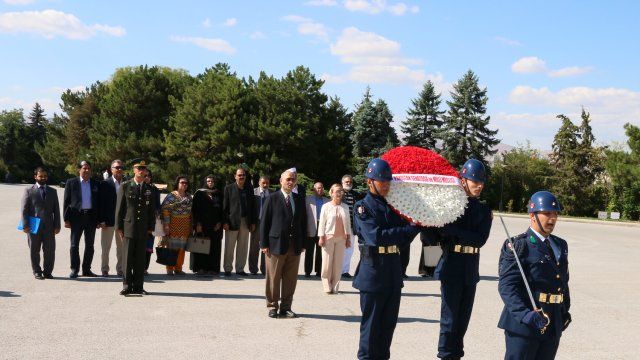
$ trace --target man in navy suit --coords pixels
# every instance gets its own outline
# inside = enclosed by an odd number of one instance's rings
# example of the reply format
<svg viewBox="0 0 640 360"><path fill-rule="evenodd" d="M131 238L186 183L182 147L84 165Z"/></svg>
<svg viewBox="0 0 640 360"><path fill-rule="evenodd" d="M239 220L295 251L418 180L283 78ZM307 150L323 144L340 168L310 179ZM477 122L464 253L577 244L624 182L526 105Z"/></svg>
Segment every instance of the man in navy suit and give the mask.
<svg viewBox="0 0 640 360"><path fill-rule="evenodd" d="M59 203L56 190L46 185L48 178L47 170L41 167L37 167L34 172L34 176L36 183L31 187L26 189L22 201L22 213L23 231L27 234L29 243L32 269L36 279L53 278L52 274L55 258L55 234L59 233L61 227ZM40 219L38 230L35 234L32 234L29 225L29 217L35 217ZM43 262L44 274L40 264L40 248L42 248L44 260Z"/></svg>
<svg viewBox="0 0 640 360"><path fill-rule="evenodd" d="M112 175L102 182L100 187L101 223L102 228L101 233L101 248L102 252L101 265L102 276L108 276L110 268L109 265L109 256L114 236L116 240L116 271L118 276L123 276L123 240L115 230L115 218L117 198L117 193L124 180L123 177L124 168L122 160L113 160L111 164L111 169Z"/></svg>
<svg viewBox="0 0 640 360"><path fill-rule="evenodd" d="M99 219L99 186L98 182L91 178L91 164L86 161L81 161L78 165L79 176L67 180L65 187L63 207L64 226L71 229L71 243L70 247L71 269L70 278L77 278L80 268L79 244L81 236L84 234L85 245L82 263L82 276L94 277L98 276L91 271L91 265L94 253L94 240L96 228L100 228Z"/></svg>
<svg viewBox="0 0 640 360"><path fill-rule="evenodd" d="M292 191L297 181L296 173L288 170L283 172L280 178L281 189L269 195L264 205L260 225L260 247L267 258L266 263L266 298L269 311L268 316L272 318L284 317L293 318L298 316L290 309L297 282L297 276L301 252L304 251L303 243L307 236L306 231L306 210L303 201L299 201Z"/></svg>

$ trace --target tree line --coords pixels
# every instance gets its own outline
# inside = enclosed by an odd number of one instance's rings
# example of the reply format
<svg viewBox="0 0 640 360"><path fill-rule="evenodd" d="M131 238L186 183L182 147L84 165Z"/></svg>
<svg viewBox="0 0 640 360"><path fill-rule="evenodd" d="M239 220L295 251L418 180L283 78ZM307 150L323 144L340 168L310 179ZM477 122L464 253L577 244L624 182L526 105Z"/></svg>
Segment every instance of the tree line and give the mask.
<svg viewBox="0 0 640 360"><path fill-rule="evenodd" d="M454 83L445 109L433 83L428 80L413 100L401 125L402 140L392 126L393 116L385 99L375 99L369 87L351 113L337 98L323 93L324 82L302 65L277 78L262 71L258 77L241 78L226 64L217 64L194 76L183 70L157 66L126 67L117 69L108 81L97 81L81 91L68 90L61 95L60 111L49 118L38 103L26 117L21 109L0 112L0 175L3 180L8 172L17 181L30 181L32 168L41 164L49 168L54 182L76 174L75 163L84 159L91 161L96 169L107 166L115 157L130 162L142 158L148 161L157 181L169 182L178 174L189 174L194 181L212 172L222 184L231 180L236 167L244 166L253 174L276 178L283 169L295 166L302 175L303 182L320 181L331 184L347 173L354 173L356 182L363 183L363 170L369 160L398 145L415 145L437 151L458 168L469 158L479 158L491 167L484 198L494 208L522 212L531 193L539 189L550 189L560 197L568 215L593 216L599 210L620 211L627 219L639 219L640 182L637 175L640 162L640 128L629 124L625 126L629 149L597 146L590 125L590 115L583 109L581 125L575 125L565 115L557 115L562 124L554 139L552 155L546 157L526 144L495 158L498 130L491 129L486 107L488 100L487 89L479 87L479 78L470 70Z"/></svg>

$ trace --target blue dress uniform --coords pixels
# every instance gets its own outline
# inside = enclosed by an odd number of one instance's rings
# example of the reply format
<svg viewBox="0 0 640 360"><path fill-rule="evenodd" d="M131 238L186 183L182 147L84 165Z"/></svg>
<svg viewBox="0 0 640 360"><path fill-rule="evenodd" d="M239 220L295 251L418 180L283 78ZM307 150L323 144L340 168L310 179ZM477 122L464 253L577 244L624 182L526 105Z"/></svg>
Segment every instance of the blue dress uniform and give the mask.
<svg viewBox="0 0 640 360"><path fill-rule="evenodd" d="M443 250L443 254L436 267L434 278L441 281L441 306L440 331L437 357L445 359L458 359L464 356L464 349L463 339L467 330L474 302L477 283L479 282L479 259L480 249L488 239L492 223L492 214L489 208L474 197L469 197L467 206L463 215L454 222L439 229L430 229L423 232L422 237L430 245L440 244ZM475 159L470 159L464 164L460 173L461 177L475 181L484 183L486 179L485 167L481 162Z"/></svg>
<svg viewBox="0 0 640 360"><path fill-rule="evenodd" d="M411 242L421 228L410 224L392 211L383 197L369 193L364 198L354 204L354 226L358 239L361 256L355 275L353 287L360 290L360 302L362 314L358 355L358 359L389 359L392 339L398 317L401 294L401 290L403 286L401 262L398 248ZM387 176L390 180L391 173L389 168ZM383 162L379 159L373 159L372 164L377 160Z"/></svg>
<svg viewBox="0 0 640 360"><path fill-rule="evenodd" d="M568 247L566 241L551 234L546 240L531 228L526 232L515 237L512 241L521 263L536 304L549 318L550 322L543 335L537 327L527 324L526 317L532 311L524 283L509 242L505 241L501 253L499 263L499 293L505 305L499 320L498 327L505 330L506 348L505 359L554 359L562 333L572 320L569 312L570 304L568 257Z"/></svg>

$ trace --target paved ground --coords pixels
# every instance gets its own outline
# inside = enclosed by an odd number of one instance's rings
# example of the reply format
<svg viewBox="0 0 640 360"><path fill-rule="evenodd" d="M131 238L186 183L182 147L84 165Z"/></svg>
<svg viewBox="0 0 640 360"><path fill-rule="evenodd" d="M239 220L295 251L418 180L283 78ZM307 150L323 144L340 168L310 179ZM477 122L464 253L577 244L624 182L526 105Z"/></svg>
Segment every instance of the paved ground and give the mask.
<svg viewBox="0 0 640 360"><path fill-rule="evenodd" d="M154 295L125 298L118 295L120 280L115 277L69 280L69 232L63 229L57 238L55 280L34 280L31 272L25 235L15 229L19 216L19 201L25 186L0 185L0 224L2 244L0 255L0 359L140 359L144 358L245 359L354 359L356 354L359 328L359 296L348 281L342 284L343 294L331 296L323 295L319 280L300 280L292 308L302 316L294 320L268 319L264 298L264 278L232 278L200 279L191 275L181 279L162 275L164 269L154 262L145 288ZM560 222L555 233L569 241L573 323L561 340L558 359L638 359L637 344L640 340L639 227ZM411 278L406 284L392 350L392 359L435 358L437 340L440 298L439 283L417 277L420 246L417 241L412 244ZM500 359L504 350L504 337L496 325L502 306L497 290L497 262L499 245L505 237L499 222L494 222L490 239L482 252L480 271L484 278L479 284L474 312L466 339L467 359ZM504 218L513 233L527 229L527 220L521 218ZM97 244L93 270L98 273L100 248Z"/></svg>

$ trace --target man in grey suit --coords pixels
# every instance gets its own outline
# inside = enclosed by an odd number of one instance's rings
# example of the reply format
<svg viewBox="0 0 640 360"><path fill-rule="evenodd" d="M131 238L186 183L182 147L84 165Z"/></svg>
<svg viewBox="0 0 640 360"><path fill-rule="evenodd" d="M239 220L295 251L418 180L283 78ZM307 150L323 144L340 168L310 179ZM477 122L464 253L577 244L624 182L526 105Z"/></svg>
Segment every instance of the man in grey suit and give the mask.
<svg viewBox="0 0 640 360"><path fill-rule="evenodd" d="M260 252L259 237L259 229L255 228L250 234L249 259L249 270L252 275L256 275L259 269L262 274L265 275L265 261L264 254ZM262 175L259 180L258 187L254 189L255 205L258 223L260 222L260 215L265 202L270 193L269 189L270 181L266 175ZM261 263L258 265L258 260Z"/></svg>
<svg viewBox="0 0 640 360"><path fill-rule="evenodd" d="M56 190L46 185L48 178L48 173L43 167L37 167L34 172L34 178L37 182L33 186L26 189L22 201L22 213L23 231L27 234L30 248L31 265L35 278L41 280L46 278L51 279L55 260L55 234L58 234L61 228L60 211L58 199ZM29 225L29 217L35 217L40 219L40 223L36 233L32 235ZM43 262L44 274L40 264L40 250L42 247L44 260Z"/></svg>

